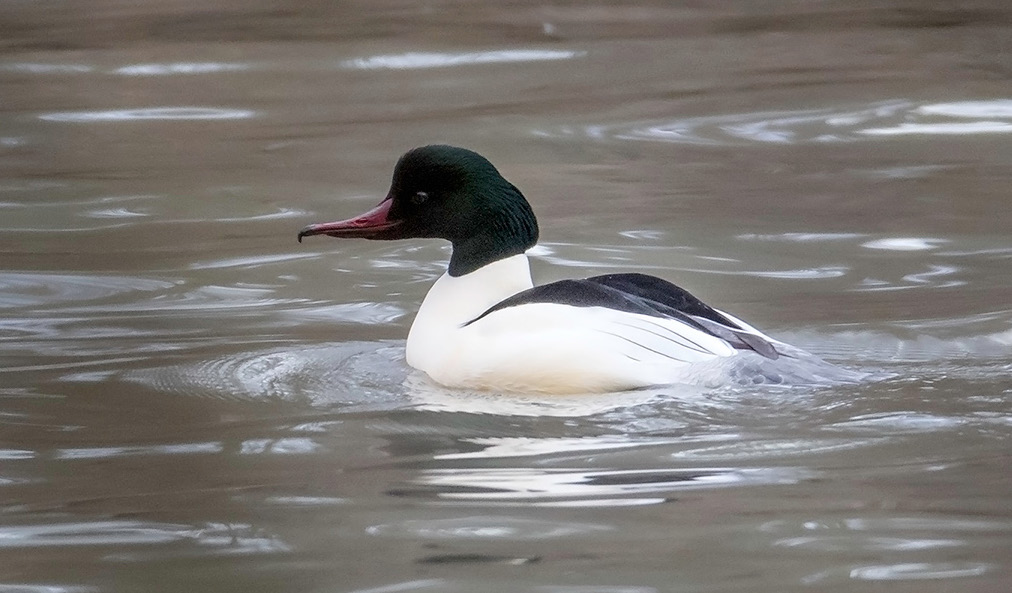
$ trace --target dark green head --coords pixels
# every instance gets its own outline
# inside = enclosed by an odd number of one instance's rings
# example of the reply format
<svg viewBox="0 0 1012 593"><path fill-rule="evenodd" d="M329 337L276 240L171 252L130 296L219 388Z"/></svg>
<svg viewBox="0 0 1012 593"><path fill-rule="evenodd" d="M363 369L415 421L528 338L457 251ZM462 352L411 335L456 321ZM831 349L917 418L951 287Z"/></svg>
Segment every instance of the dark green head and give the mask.
<svg viewBox="0 0 1012 593"><path fill-rule="evenodd" d="M301 230L298 237L322 234L338 237L356 237L378 240L417 238L442 238L451 242L454 249L448 270L453 277L463 275L494 261L522 253L537 243L538 228L535 216L521 192L504 178L487 159L470 150L444 145L432 145L414 149L403 155L395 167L391 187L386 198L374 209L356 218L336 222L310 225Z"/></svg>

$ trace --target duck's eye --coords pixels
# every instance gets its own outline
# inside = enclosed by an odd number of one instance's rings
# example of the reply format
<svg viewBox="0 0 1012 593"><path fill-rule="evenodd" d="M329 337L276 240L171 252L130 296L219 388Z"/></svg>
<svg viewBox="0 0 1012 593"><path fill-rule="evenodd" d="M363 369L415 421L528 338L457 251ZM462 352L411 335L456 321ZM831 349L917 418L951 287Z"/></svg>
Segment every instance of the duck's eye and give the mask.
<svg viewBox="0 0 1012 593"><path fill-rule="evenodd" d="M420 205L424 203L428 200L429 196L426 192L420 191L416 193L411 197L411 203L415 205Z"/></svg>

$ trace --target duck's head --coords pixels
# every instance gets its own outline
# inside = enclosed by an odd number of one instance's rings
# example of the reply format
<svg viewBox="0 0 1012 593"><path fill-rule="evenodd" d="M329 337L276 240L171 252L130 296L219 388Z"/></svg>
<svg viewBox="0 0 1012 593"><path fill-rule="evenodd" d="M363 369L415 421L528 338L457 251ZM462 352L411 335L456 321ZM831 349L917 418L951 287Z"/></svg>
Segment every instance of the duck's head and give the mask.
<svg viewBox="0 0 1012 593"><path fill-rule="evenodd" d="M522 193L504 178L487 159L470 150L444 145L432 145L414 149L404 154L395 166L392 183L388 194L376 207L357 217L334 222L307 225L299 233L297 238L323 234L334 237L385 240L416 238L441 238L452 242L453 248L449 269L451 275L460 276L499 259L522 253L537 243L538 229L535 217Z"/></svg>

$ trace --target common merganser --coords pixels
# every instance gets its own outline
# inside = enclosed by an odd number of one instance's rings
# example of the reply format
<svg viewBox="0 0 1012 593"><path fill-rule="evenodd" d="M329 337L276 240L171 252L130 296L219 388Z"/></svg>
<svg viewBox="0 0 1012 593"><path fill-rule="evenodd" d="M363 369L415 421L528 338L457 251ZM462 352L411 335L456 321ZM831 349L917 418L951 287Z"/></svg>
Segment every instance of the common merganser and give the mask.
<svg viewBox="0 0 1012 593"><path fill-rule="evenodd" d="M681 382L691 365L751 351L769 359L777 359L781 344L736 318L708 306L683 289L660 278L636 273L611 274L534 286L526 252L536 244L539 233L536 218L522 192L504 178L487 159L468 149L434 144L410 150L397 161L389 193L375 208L355 218L306 226L298 234L299 241L312 235L379 240L434 238L449 240L453 248L448 268L427 293L410 328L406 344L406 361L438 383L451 388L513 392L568 393L619 391Z"/></svg>

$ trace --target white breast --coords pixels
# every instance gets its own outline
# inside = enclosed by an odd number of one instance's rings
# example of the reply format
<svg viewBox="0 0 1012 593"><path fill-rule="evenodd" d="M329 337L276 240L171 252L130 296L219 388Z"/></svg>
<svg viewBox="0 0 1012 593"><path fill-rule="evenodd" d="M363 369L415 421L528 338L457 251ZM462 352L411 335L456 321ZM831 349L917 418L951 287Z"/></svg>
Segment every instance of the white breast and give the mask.
<svg viewBox="0 0 1012 593"><path fill-rule="evenodd" d="M446 273L439 278L426 295L409 332L406 347L407 362L413 367L428 372L447 356L443 351L459 340L458 334L461 327L500 301L533 286L527 256L522 254L494 262L464 276L454 277Z"/></svg>
<svg viewBox="0 0 1012 593"><path fill-rule="evenodd" d="M556 393L615 391L676 382L690 364L736 353L725 341L676 321L598 307L580 307L550 303L532 303L501 309L470 325L466 324L500 301L532 286L526 257L521 255L498 261L463 277L442 276L426 296L408 336L407 363L427 373L434 381L450 387L487 390Z"/></svg>

